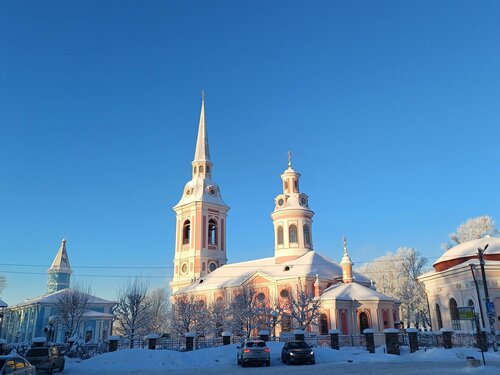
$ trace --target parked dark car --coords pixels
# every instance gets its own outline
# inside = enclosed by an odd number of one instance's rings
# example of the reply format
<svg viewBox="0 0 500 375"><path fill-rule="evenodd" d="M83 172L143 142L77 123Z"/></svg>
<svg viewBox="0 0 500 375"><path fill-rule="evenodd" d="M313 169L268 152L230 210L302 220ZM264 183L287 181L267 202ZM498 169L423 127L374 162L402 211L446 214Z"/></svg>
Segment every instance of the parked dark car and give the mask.
<svg viewBox="0 0 500 375"><path fill-rule="evenodd" d="M242 345L237 347L238 351L237 356L237 364L245 367L250 364L258 364L270 366L270 351L265 342L260 340L246 341Z"/></svg>
<svg viewBox="0 0 500 375"><path fill-rule="evenodd" d="M35 367L28 362L28 361L21 357L17 355L4 355L0 357L0 374L3 375L9 374L16 375L35 375L36 371Z"/></svg>
<svg viewBox="0 0 500 375"><path fill-rule="evenodd" d="M303 341L291 341L285 343L282 349L281 358L282 362L286 364L300 363L304 363L315 364L315 354L310 345Z"/></svg>
<svg viewBox="0 0 500 375"><path fill-rule="evenodd" d="M26 355L26 359L33 365L36 367L37 371L45 371L51 375L56 368L60 372L64 371L65 361L64 356L60 355L59 350L55 347L37 347L29 350Z"/></svg>

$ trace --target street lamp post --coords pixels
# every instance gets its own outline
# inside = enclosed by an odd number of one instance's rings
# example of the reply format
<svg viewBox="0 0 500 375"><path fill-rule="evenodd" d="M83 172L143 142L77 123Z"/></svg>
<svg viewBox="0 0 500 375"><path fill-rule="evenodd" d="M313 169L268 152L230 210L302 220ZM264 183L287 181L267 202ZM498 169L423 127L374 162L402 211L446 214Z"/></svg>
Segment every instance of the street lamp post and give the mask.
<svg viewBox="0 0 500 375"><path fill-rule="evenodd" d="M484 253L490 244L485 244L484 249L478 248L478 255L480 266L483 281L483 285L485 298L485 303L490 327L490 331L493 337L493 348L496 353L498 350L495 331L494 324L494 317L489 312L489 307L491 303L489 299L489 295L486 278L485 268Z"/></svg>
<svg viewBox="0 0 500 375"><path fill-rule="evenodd" d="M271 313L272 329L272 333L274 339L276 336L276 327L278 315L278 311L274 310Z"/></svg>

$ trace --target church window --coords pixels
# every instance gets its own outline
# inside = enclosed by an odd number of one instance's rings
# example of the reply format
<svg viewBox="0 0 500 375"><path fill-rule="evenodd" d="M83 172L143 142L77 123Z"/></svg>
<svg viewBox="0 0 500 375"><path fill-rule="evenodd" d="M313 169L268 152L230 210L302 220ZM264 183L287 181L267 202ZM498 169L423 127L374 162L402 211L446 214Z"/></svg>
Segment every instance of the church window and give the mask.
<svg viewBox="0 0 500 375"><path fill-rule="evenodd" d="M198 173L197 172L197 168L198 167L194 166L194 174Z"/></svg>
<svg viewBox="0 0 500 375"><path fill-rule="evenodd" d="M289 291L287 289L283 289L282 291L281 289L280 296L283 298L288 298L289 296Z"/></svg>
<svg viewBox="0 0 500 375"><path fill-rule="evenodd" d="M310 233L310 229L308 225L304 225L303 228L304 242L306 246L306 247L310 247L311 243Z"/></svg>
<svg viewBox="0 0 500 375"><path fill-rule="evenodd" d="M439 304L436 304L435 307L437 321L438 329L439 331L442 327L443 328L442 318Z"/></svg>
<svg viewBox="0 0 500 375"><path fill-rule="evenodd" d="M262 293L258 293L256 297L257 301L262 302L265 300L265 294L261 292Z"/></svg>
<svg viewBox="0 0 500 375"><path fill-rule="evenodd" d="M461 328L460 319L456 300L452 297L449 302L449 306L453 330L460 330Z"/></svg>
<svg viewBox="0 0 500 375"><path fill-rule="evenodd" d="M217 244L217 224L215 220L214 219L210 219L208 223L208 242L210 245L214 245Z"/></svg>
<svg viewBox="0 0 500 375"><path fill-rule="evenodd" d="M344 310L342 310L340 316L340 326L342 335L347 335L348 333L348 321L347 312Z"/></svg>
<svg viewBox="0 0 500 375"><path fill-rule="evenodd" d="M277 244L279 245L283 245L284 239L283 228L282 226L278 226L277 231Z"/></svg>
<svg viewBox="0 0 500 375"><path fill-rule="evenodd" d="M186 274L188 269L187 263L183 263L181 267L181 272L182 274Z"/></svg>
<svg viewBox="0 0 500 375"><path fill-rule="evenodd" d="M210 166L207 165L206 168L206 172L207 174L210 173Z"/></svg>
<svg viewBox="0 0 500 375"><path fill-rule="evenodd" d="M284 181L284 190L287 191L288 191L288 181Z"/></svg>
<svg viewBox="0 0 500 375"><path fill-rule="evenodd" d="M204 170L203 166L199 166L199 173L203 173L204 171Z"/></svg>
<svg viewBox="0 0 500 375"><path fill-rule="evenodd" d="M190 237L191 227L189 219L184 222L183 229L183 244L189 244L190 242Z"/></svg>
<svg viewBox="0 0 500 375"><path fill-rule="evenodd" d="M294 180L294 190L297 191L298 191L298 180Z"/></svg>
<svg viewBox="0 0 500 375"><path fill-rule="evenodd" d="M292 243L296 243L298 242L297 235L297 227L294 225L290 225L289 230L289 242Z"/></svg>
<svg viewBox="0 0 500 375"><path fill-rule="evenodd" d="M469 299L468 302L468 306L470 307L474 307L474 301L471 299Z"/></svg>

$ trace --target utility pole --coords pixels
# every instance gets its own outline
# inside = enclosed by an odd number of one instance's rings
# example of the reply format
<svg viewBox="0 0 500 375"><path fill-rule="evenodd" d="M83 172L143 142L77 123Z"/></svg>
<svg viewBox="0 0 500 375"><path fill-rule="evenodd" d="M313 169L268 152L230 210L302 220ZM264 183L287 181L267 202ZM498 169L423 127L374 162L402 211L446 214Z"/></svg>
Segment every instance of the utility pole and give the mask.
<svg viewBox="0 0 500 375"><path fill-rule="evenodd" d="M486 309L490 327L490 331L492 335L493 339L493 349L496 353L498 350L495 331L494 325L495 321L494 313L491 317L490 309L491 303L489 299L489 295L486 278L485 269L485 264L483 255L487 248L488 248L489 244L486 244L484 249L478 248L478 255L481 271L483 281L483 285L485 297L485 301Z"/></svg>

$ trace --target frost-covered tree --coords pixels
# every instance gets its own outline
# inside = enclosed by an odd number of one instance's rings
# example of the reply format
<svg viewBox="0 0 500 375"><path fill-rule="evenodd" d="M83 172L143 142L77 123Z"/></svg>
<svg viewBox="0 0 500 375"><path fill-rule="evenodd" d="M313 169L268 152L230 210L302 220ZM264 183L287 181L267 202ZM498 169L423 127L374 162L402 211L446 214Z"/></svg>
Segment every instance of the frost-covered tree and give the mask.
<svg viewBox="0 0 500 375"><path fill-rule="evenodd" d="M148 298L148 284L136 278L133 282L128 282L120 288L117 294L116 305L114 309L115 319L116 324L115 328L117 333L130 340L130 347L134 348L134 340L142 337L147 334L152 321L151 316L151 302Z"/></svg>
<svg viewBox="0 0 500 375"><path fill-rule="evenodd" d="M177 296L172 306L171 312L170 327L172 333L182 336L187 333L190 332L200 335L208 332L207 322L209 321L209 316L207 308L203 300L198 300L192 295L188 296Z"/></svg>
<svg viewBox="0 0 500 375"><path fill-rule="evenodd" d="M148 328L149 332L157 333L161 334L167 332L169 325L168 320L170 316L170 311L171 307L168 292L163 288L158 288L150 291L147 297L150 307L150 318L151 316L150 324Z"/></svg>
<svg viewBox="0 0 500 375"><path fill-rule="evenodd" d="M220 337L223 331L227 330L227 321L228 309L224 301L220 300L215 302L208 307L208 323L209 333L213 334L216 337Z"/></svg>
<svg viewBox="0 0 500 375"><path fill-rule="evenodd" d="M267 308L264 294L255 292L257 291L250 285L246 285L241 287L229 304L228 311L230 329L238 335L243 335L250 337L254 329L264 328L263 326L267 321L268 317L267 312Z"/></svg>
<svg viewBox="0 0 500 375"><path fill-rule="evenodd" d="M458 226L456 232L449 234L450 243L444 245L445 250L446 250L456 245L464 242L482 238L486 235L490 235L492 236L498 234L498 232L495 227L495 222L490 216L485 215L481 216L468 219L466 222Z"/></svg>
<svg viewBox="0 0 500 375"><path fill-rule="evenodd" d="M80 328L84 321L84 315L88 308L89 301L91 297L91 290L89 286L80 286L64 289L58 296L55 304L56 316L57 318L56 322L61 325L69 337L73 337L78 333Z"/></svg>
<svg viewBox="0 0 500 375"><path fill-rule="evenodd" d="M294 328L304 330L309 326L316 326L320 314L321 302L321 298L309 294L302 290L299 290L296 295L291 294L285 307L286 312L291 316L294 326Z"/></svg>
<svg viewBox="0 0 500 375"><path fill-rule="evenodd" d="M406 327L430 327L430 322L427 301L423 286L417 279L425 270L427 259L419 254L415 249L404 247L397 250L396 254L390 252L383 256L363 265L358 270L358 272L365 275L373 280L378 291L401 301L400 314L403 321Z"/></svg>

